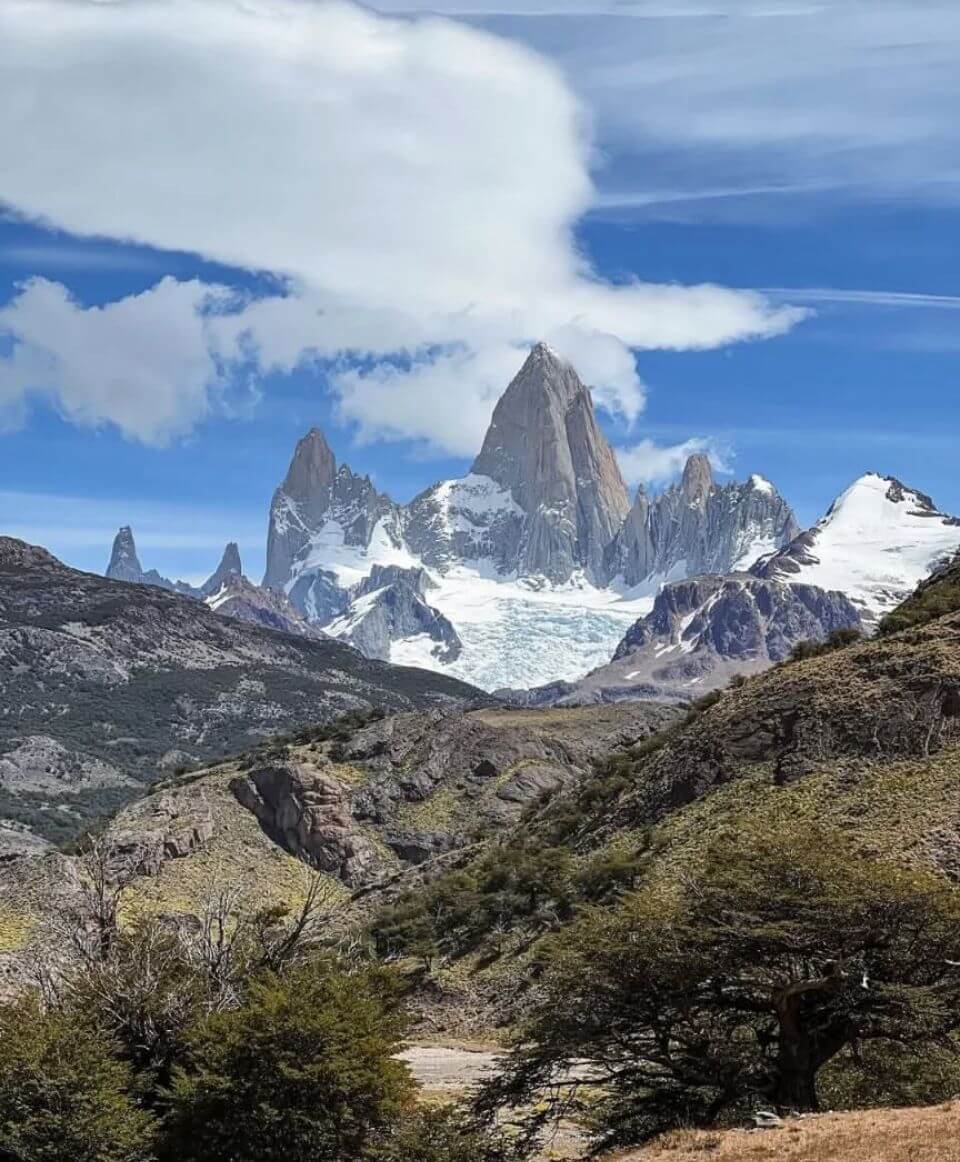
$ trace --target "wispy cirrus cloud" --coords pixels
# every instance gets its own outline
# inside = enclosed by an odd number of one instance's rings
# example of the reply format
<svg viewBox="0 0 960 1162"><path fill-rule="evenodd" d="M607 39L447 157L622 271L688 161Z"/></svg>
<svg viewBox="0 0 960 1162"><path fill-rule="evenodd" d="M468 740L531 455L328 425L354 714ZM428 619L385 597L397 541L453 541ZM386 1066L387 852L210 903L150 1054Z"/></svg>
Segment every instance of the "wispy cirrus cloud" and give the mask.
<svg viewBox="0 0 960 1162"><path fill-rule="evenodd" d="M960 9L953 0L724 0L636 0L622 4L601 0L557 0L543 7L534 0L379 0L379 7L430 8L461 14L523 37L559 62L595 117L604 154L598 209L654 212L672 204L711 214L740 212L734 203L750 199L784 209L791 198L823 192L834 199L887 196L955 204L960 198L960 126L952 113L960 97Z"/></svg>
<svg viewBox="0 0 960 1162"><path fill-rule="evenodd" d="M960 310L960 296L865 289L825 288L798 288L763 288L761 293L772 298L812 304L841 304L855 306L926 310Z"/></svg>

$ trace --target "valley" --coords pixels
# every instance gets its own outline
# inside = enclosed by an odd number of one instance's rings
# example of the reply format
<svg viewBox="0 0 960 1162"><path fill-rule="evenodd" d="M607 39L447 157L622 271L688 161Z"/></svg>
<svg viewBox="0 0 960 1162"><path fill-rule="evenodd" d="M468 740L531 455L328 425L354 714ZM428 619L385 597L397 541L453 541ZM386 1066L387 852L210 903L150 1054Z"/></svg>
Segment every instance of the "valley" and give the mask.
<svg viewBox="0 0 960 1162"><path fill-rule="evenodd" d="M302 438L271 510L266 578L251 582L233 541L206 582L188 585L142 567L132 528L118 532L106 578L71 569L40 547L0 537L0 989L14 1007L37 985L57 998L90 988L113 1001L117 1035L149 1043L148 1088L188 1067L188 1021L247 1020L265 987L294 1006L321 989L308 1023L334 1005L372 1004L384 1029L403 1008L378 1064L421 1095L408 1132L479 1151L478 1162L568 1157L636 1147L629 1159L740 1148L737 1127L765 1113L938 1103L960 1090L956 1020L960 955L960 523L895 479L865 474L805 533L770 482L717 483L707 457L691 455L677 484L631 501L574 368L539 344L502 397L472 472L397 505L336 459L319 429ZM754 1132L759 1149L784 1140L815 1158L823 1119ZM343 1053L368 1044L356 1037L349 1017ZM842 1122L829 1141L846 1150Z"/></svg>

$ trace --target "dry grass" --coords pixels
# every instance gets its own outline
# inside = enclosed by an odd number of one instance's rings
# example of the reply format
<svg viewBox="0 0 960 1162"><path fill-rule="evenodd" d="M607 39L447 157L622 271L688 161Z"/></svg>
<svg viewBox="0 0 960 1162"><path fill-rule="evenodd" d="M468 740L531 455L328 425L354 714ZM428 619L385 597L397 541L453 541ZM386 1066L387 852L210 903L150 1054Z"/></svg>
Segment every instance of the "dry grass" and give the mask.
<svg viewBox="0 0 960 1162"><path fill-rule="evenodd" d="M766 1130L700 1131L673 1131L642 1149L609 1156L607 1162L781 1162L954 1162L960 1162L960 1101L943 1106L913 1109L872 1110L829 1114L788 1121L783 1128Z"/></svg>

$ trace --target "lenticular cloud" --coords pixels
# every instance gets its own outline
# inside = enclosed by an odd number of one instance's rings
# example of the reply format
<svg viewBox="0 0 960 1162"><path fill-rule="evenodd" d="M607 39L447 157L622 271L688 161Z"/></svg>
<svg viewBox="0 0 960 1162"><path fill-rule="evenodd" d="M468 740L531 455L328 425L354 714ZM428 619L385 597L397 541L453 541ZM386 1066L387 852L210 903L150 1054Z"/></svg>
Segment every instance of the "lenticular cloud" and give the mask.
<svg viewBox="0 0 960 1162"><path fill-rule="evenodd" d="M450 446L443 429L412 432L400 406L380 428L369 409L381 406L383 387L422 394L435 358L455 356L467 415L484 411L492 387L484 378L534 338L548 338L576 358L606 405L631 418L642 405L642 389L626 348L706 347L785 331L801 314L755 295L709 286L610 285L588 268L571 243L572 226L592 200L584 116L559 70L527 48L451 20L387 18L348 3L268 0L6 0L0 11L0 201L20 215L79 235L107 237L202 255L230 266L280 276L285 293L253 302L212 330L197 313L197 330L227 362L241 348L272 369L353 352L376 357L402 351L413 357L413 379L395 374L334 382L347 417L383 438L418 435L438 447ZM42 361L44 338L33 335L31 362Z"/></svg>

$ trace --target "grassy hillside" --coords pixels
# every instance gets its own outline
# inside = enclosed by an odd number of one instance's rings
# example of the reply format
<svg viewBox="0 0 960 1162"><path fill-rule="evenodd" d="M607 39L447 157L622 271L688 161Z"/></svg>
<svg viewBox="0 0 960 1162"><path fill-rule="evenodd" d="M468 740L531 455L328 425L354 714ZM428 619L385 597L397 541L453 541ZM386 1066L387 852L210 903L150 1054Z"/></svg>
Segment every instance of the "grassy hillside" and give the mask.
<svg viewBox="0 0 960 1162"><path fill-rule="evenodd" d="M426 865L391 887L373 927L383 955L404 955L428 969L430 986L419 994L426 1023L474 1034L500 1026L506 1032L536 999L541 968L555 933L568 930L584 907L617 909L627 893L664 890L692 875L709 849L724 841L736 846L738 836L816 827L845 836L853 852L867 860L882 856L932 870L954 884L960 873L960 612L950 612L913 628L780 666L703 702L656 737L615 754L573 793L529 804L520 825L446 867Z"/></svg>
<svg viewBox="0 0 960 1162"><path fill-rule="evenodd" d="M732 1162L956 1162L960 1157L960 1102L940 1107L879 1110L839 1113L788 1121L782 1128L758 1131L674 1131L641 1150L608 1155L604 1162Z"/></svg>

